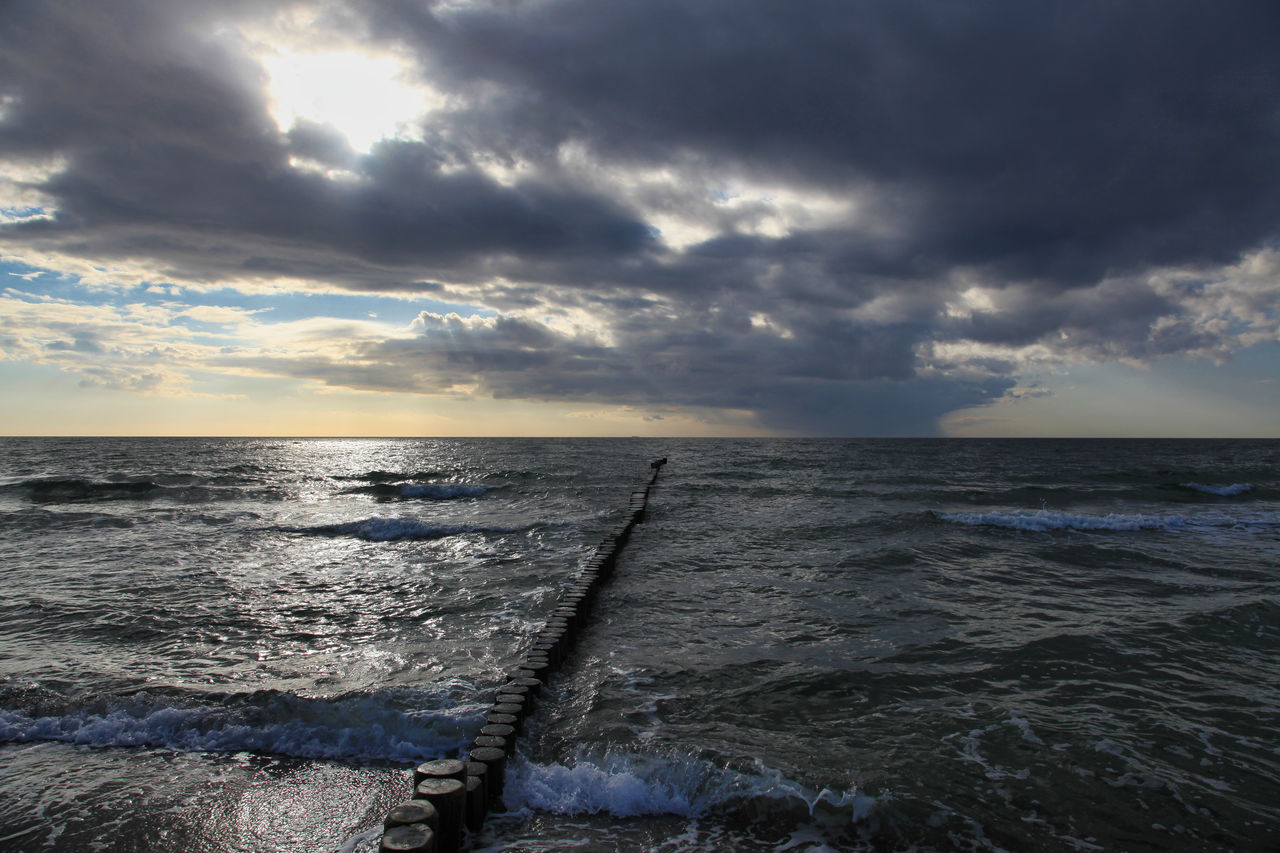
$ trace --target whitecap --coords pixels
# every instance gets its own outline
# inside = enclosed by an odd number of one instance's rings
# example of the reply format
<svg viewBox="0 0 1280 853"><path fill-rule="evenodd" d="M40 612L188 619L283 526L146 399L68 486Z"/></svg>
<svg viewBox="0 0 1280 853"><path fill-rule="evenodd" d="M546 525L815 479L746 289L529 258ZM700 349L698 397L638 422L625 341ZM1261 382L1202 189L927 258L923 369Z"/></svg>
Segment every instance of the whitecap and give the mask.
<svg viewBox="0 0 1280 853"><path fill-rule="evenodd" d="M1252 490L1252 484L1246 483L1237 483L1226 485L1209 485L1192 482L1179 483L1181 487L1203 493L1226 497L1239 495Z"/></svg>
<svg viewBox="0 0 1280 853"><path fill-rule="evenodd" d="M791 801L795 808L815 819L817 810L837 812L852 823L868 819L878 800L860 791L843 792L825 788L817 793L760 763L755 772L741 772L692 757L649 755L611 750L601 757L580 752L570 764L517 761L508 770L504 799L514 810L529 809L568 815L607 813L616 817L633 817L647 815L675 815L693 820L735 803L756 802L764 799Z"/></svg>

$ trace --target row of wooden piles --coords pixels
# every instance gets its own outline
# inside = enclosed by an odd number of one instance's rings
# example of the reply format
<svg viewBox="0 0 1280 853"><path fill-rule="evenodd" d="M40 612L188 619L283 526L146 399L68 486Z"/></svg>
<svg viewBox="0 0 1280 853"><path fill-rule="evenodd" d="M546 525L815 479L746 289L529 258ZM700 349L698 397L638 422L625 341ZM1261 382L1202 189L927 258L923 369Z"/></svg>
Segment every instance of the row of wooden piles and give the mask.
<svg viewBox="0 0 1280 853"><path fill-rule="evenodd" d="M556 608L534 639L522 663L506 673L507 680L497 693L480 732L462 756L425 762L414 770L412 799L389 810L379 848L384 853L455 853L479 833L490 808L500 805L507 763L513 755L518 737L536 706L544 685L566 660L591 611L603 583L612 575L620 552L635 525L643 520L650 491L667 459L663 458L651 462L651 473L644 487L632 493L624 520L604 537L584 566L563 593Z"/></svg>

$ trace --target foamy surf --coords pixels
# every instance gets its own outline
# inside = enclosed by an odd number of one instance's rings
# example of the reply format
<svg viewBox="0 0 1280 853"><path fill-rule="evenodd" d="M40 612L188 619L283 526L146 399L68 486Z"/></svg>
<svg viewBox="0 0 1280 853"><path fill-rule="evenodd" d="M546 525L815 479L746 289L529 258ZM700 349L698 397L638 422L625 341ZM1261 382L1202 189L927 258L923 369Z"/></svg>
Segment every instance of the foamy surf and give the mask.
<svg viewBox="0 0 1280 853"><path fill-rule="evenodd" d="M757 805L763 800L786 803L785 810L804 812L811 817L820 811L838 811L854 823L869 816L877 799L860 792L813 791L759 762L752 771L739 771L693 757L652 755L611 749L601 756L580 751L570 763L515 762L508 771L506 802L516 812L522 809L566 815L607 814L620 818L665 815L696 819L718 811L729 811L745 804Z"/></svg>
<svg viewBox="0 0 1280 853"><path fill-rule="evenodd" d="M570 764L517 762L509 769L506 794L508 805L514 809L524 808L566 815L608 813L618 817L670 814L691 818L705 812L708 806L707 791L711 780L710 767L701 767L691 763L674 763L638 755L611 754L601 759L580 758Z"/></svg>
<svg viewBox="0 0 1280 853"><path fill-rule="evenodd" d="M482 723L483 705L457 704L449 695L436 691L416 691L393 704L420 705L421 709L395 708L385 692L352 695L331 699L310 699L282 693L234 694L215 704L198 704L169 697L141 694L104 703L105 707L66 709L63 713L41 714L19 709L0 709L0 743L55 741L95 747L154 747L180 752L252 752L313 759L351 759L405 762L419 761L455 752Z"/></svg>

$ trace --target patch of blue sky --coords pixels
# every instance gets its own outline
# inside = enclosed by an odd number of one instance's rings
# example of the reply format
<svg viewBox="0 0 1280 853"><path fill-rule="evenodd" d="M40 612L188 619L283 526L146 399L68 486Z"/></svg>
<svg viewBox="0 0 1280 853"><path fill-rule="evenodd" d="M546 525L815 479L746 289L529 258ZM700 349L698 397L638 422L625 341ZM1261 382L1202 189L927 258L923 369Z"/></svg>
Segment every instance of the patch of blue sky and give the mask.
<svg viewBox="0 0 1280 853"><path fill-rule="evenodd" d="M444 314L453 312L463 316L492 316L498 312L475 305L449 303L428 298L321 292L305 293L283 294L243 294L239 307L262 311L260 318L266 321L284 322L320 316L341 319L373 319L390 324L407 325L422 311Z"/></svg>
<svg viewBox="0 0 1280 853"><path fill-rule="evenodd" d="M375 319L384 323L408 325L422 310L442 314L456 313L462 316L494 316L496 311L472 304L451 303L430 298L331 292L246 292L230 287L207 290L193 290L172 282L152 282L115 289L82 287L78 276L32 266L0 257L0 288L92 305L127 304L234 308L255 312L259 323L287 322L318 317L352 320ZM191 328L213 330L217 325L188 319L185 324Z"/></svg>
<svg viewBox="0 0 1280 853"><path fill-rule="evenodd" d="M78 285L79 277L32 266L12 260L0 255L0 290L11 288L20 290L33 291L52 296L62 295L54 291L71 289Z"/></svg>
<svg viewBox="0 0 1280 853"><path fill-rule="evenodd" d="M49 209L39 206L0 206L0 222L11 222L49 216Z"/></svg>

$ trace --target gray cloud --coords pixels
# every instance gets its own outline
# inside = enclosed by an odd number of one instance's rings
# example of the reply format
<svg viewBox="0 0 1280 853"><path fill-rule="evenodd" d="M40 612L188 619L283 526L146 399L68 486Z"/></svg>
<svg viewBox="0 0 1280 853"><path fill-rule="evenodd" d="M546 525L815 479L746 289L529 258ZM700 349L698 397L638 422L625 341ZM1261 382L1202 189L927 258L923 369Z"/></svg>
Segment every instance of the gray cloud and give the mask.
<svg viewBox="0 0 1280 853"><path fill-rule="evenodd" d="M403 286L403 277L378 282L378 270L422 264L467 276L467 264L481 266L492 253L514 256L628 254L644 248L650 231L608 199L533 180L507 188L474 171L445 171L446 158L428 144L388 142L354 165L362 180L344 183L286 167L292 153L335 164L350 156L330 131L306 122L282 137L267 116L260 72L245 59L191 34L193 11L178 4L106 3L85 14L78 3L12 3L6 10L0 78L17 96L14 112L0 127L0 147L14 155L65 154L68 167L38 187L57 202L55 218L6 227L4 237L96 258L149 256L173 263L175 276L208 279L256 270L351 281L357 286Z"/></svg>
<svg viewBox="0 0 1280 853"><path fill-rule="evenodd" d="M682 145L825 186L869 179L920 197L914 232L903 244L896 264L906 273L960 263L995 264L1007 274L1088 280L1120 265L1230 259L1274 231L1278 210L1275 161L1277 60L1270 35L1280 23L1280 9L1263 2L1049 3L806 3L802 8L725 0L690 4L667 0L606 4L573 0L519 7L484 7L451 17L448 37L434 30L425 37L434 74L452 75L460 87L478 79L495 80L513 94L494 122L519 127L526 147L586 138L603 156L655 162Z"/></svg>
<svg viewBox="0 0 1280 853"><path fill-rule="evenodd" d="M97 259L147 259L178 281L280 275L360 290L438 289L510 311L589 312L612 333L608 343L515 317L471 327L425 320L418 339L364 343L365 366L262 362L261 368L342 385L421 392L474 382L495 396L750 409L768 426L804 432L928 432L945 412L990 400L1013 387L1017 358L993 353L1037 345L1063 358L1148 358L1185 353L1226 355L1240 344L1245 314L1274 324L1280 302L1275 285L1207 302L1201 288L1244 254L1275 244L1280 220L1280 53L1273 48L1280 10L1270 2L1052 2L775 2L643 0L470 4L443 11L430 3L394 0L330 10L374 40L411 49L422 75L451 98L416 141L386 142L359 156L330 128L303 121L281 134L268 116L261 71L230 38L214 38L218 21L273 14L271 3L203 4L138 0L93 4L12 0L0 9L0 91L11 96L0 139L6 158L65 157L66 168L34 187L53 201L54 218L0 226L0 243ZM771 232L759 226L778 206L767 198L726 205L713 198L731 178L849 201L859 210ZM687 246L664 239L651 220L663 214L703 226L710 235ZM349 182L290 167L291 156L354 173ZM988 348L965 359L921 356L947 342ZM994 302L957 312L960 293L980 285ZM1171 268L1203 272L1200 283L1159 277ZM645 185L635 176L665 169L675 177ZM493 165L515 169L511 181L496 180Z"/></svg>

